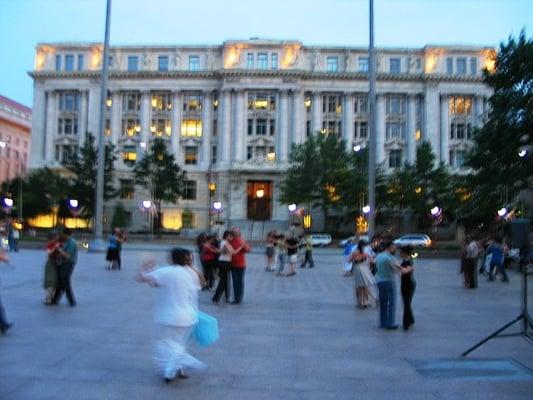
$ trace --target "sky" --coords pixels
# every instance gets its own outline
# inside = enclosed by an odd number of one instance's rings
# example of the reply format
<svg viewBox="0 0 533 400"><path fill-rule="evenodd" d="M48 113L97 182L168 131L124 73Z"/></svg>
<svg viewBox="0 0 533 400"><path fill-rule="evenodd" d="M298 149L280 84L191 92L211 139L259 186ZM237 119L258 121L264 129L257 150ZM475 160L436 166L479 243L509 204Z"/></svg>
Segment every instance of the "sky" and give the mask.
<svg viewBox="0 0 533 400"><path fill-rule="evenodd" d="M112 0L111 45L138 44L219 44L228 39L246 39L253 37L302 41L304 45L331 45L368 46L368 0ZM375 42L377 47L421 47L427 44L462 44L496 46L511 35L517 35L523 27L530 38L533 30L533 0L375 0ZM32 80L27 74L34 67L35 45L44 42L102 42L104 34L105 0L0 0L0 94L31 107L33 95Z"/></svg>

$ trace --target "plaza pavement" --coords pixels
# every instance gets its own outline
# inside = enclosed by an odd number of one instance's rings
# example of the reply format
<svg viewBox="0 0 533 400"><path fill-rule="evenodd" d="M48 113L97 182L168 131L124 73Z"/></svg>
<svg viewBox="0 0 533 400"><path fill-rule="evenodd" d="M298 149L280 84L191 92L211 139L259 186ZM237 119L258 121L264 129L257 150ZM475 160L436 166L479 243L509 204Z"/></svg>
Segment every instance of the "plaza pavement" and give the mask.
<svg viewBox="0 0 533 400"><path fill-rule="evenodd" d="M72 281L79 305L72 309L64 302L58 307L44 307L42 284L44 251L24 250L11 256L15 269L0 264L2 297L8 316L15 324L12 330L0 338L0 399L203 399L297 400L389 399L532 399L533 392L533 347L521 337L493 339L466 358L479 362L454 364L462 352L519 313L519 276L512 271L510 285L482 280L477 291L462 288L456 260L420 259L416 262L417 289L414 299L415 327L411 332L378 330L376 309L360 311L354 308L351 279L342 277L340 249L315 250L317 269L299 269L296 277L283 278L264 272L263 258L257 251L249 256L244 303L239 306L224 304L212 306L209 292L200 293L200 308L218 318L221 339L208 349L191 347L191 352L209 365L208 371L165 385L157 374L151 360L151 340L153 288L135 282L132 278L141 260L149 258L165 259L162 251L124 251L123 256L124 270L111 272L104 269L103 254L82 253Z"/></svg>

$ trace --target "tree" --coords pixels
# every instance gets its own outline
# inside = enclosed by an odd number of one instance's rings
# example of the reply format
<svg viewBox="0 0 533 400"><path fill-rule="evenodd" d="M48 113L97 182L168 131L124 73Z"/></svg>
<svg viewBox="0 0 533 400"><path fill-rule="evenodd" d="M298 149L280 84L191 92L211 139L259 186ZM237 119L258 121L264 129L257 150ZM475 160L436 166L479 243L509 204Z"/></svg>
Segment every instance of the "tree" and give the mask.
<svg viewBox="0 0 533 400"><path fill-rule="evenodd" d="M129 222L129 217L127 212L125 209L124 205L120 202L118 202L115 206L115 208L111 224L113 228L116 227L125 228L128 226Z"/></svg>
<svg viewBox="0 0 533 400"><path fill-rule="evenodd" d="M94 214L95 204L95 197L97 170L97 162L98 152L95 143L95 139L93 135L88 133L84 144L79 150L70 157L64 160L63 165L68 170L69 190L68 196L78 200L82 211L81 216L91 219ZM114 145L110 143L106 143L105 150L104 185L104 200L109 200L119 195L113 184L114 176L114 163L117 158Z"/></svg>
<svg viewBox="0 0 533 400"><path fill-rule="evenodd" d="M501 43L496 59L494 71L484 70L484 81L493 91L490 101L490 112L485 125L474 133L474 145L467 158L467 165L473 169L474 173L470 181L471 189L471 203L467 201L462 209L465 218L475 222L492 224L495 219L496 210L503 206L510 207L522 190L533 187L533 166L532 147L533 121L533 40L522 31L517 39L510 37L507 43ZM524 150L523 158L517 154Z"/></svg>
<svg viewBox="0 0 533 400"><path fill-rule="evenodd" d="M151 193L151 197L155 205L158 217L157 220L157 227L160 228L161 224L161 202L166 202L175 204L179 197L183 196L186 179L186 172L182 170L176 161L174 155L168 152L165 142L161 139L155 139L144 157L136 163L133 170L135 175L135 182Z"/></svg>

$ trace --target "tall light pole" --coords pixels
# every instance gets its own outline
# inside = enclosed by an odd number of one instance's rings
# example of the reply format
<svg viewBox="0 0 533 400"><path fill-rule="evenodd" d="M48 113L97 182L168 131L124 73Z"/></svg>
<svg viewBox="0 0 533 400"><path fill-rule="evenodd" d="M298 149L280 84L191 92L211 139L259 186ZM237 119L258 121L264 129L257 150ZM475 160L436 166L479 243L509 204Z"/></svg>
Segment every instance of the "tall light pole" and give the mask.
<svg viewBox="0 0 533 400"><path fill-rule="evenodd" d="M22 225L23 211L23 193L22 189L23 171L23 161L19 151L15 149L12 149L16 155L18 163L18 201L19 205L18 210L18 215L19 221ZM4 141L0 139L0 150L8 147L8 142ZM6 159L6 161L9 165L9 159ZM9 176L6 177L9 179Z"/></svg>
<svg viewBox="0 0 533 400"><path fill-rule="evenodd" d="M370 208L368 215L368 234L370 239L375 233L376 200L375 197L376 173L376 88L376 64L374 44L374 0L369 0L369 97L368 101L369 107L369 138L368 161L368 197L369 201L368 205Z"/></svg>
<svg viewBox="0 0 533 400"><path fill-rule="evenodd" d="M105 33L102 66L101 82L99 126L98 139L97 179L96 180L95 211L95 222L93 243L90 247L94 251L104 250L103 235L103 213L104 191L105 148L105 116L107 92L108 70L108 62L111 8L111 0L107 0L106 10Z"/></svg>

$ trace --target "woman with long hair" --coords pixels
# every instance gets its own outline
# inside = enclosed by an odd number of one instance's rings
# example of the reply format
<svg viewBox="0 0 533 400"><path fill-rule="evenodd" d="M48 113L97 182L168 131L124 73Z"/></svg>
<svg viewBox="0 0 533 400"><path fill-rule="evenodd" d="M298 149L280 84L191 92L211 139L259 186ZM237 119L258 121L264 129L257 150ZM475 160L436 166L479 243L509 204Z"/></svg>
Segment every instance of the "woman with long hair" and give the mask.
<svg viewBox="0 0 533 400"><path fill-rule="evenodd" d="M370 270L369 265L373 260L367 251L365 251L365 240L359 240L356 249L351 254L349 261L353 263L354 289L354 296L356 300L358 308L366 308L375 302L375 297L371 291L372 288L376 283L375 279Z"/></svg>
<svg viewBox="0 0 533 400"><path fill-rule="evenodd" d="M228 285L230 274L232 256L242 249L234 249L230 243L234 237L232 231L226 230L223 234L219 249L220 253L218 261L219 277L219 282L212 300L213 304L218 304L219 300L223 293L225 293L226 301L229 302L229 290Z"/></svg>
<svg viewBox="0 0 533 400"><path fill-rule="evenodd" d="M403 329L408 330L415 322L411 304L416 287L416 282L414 278L414 265L412 255L412 246L404 246L400 248L401 266L404 268L401 277L401 291L404 308L403 319Z"/></svg>

